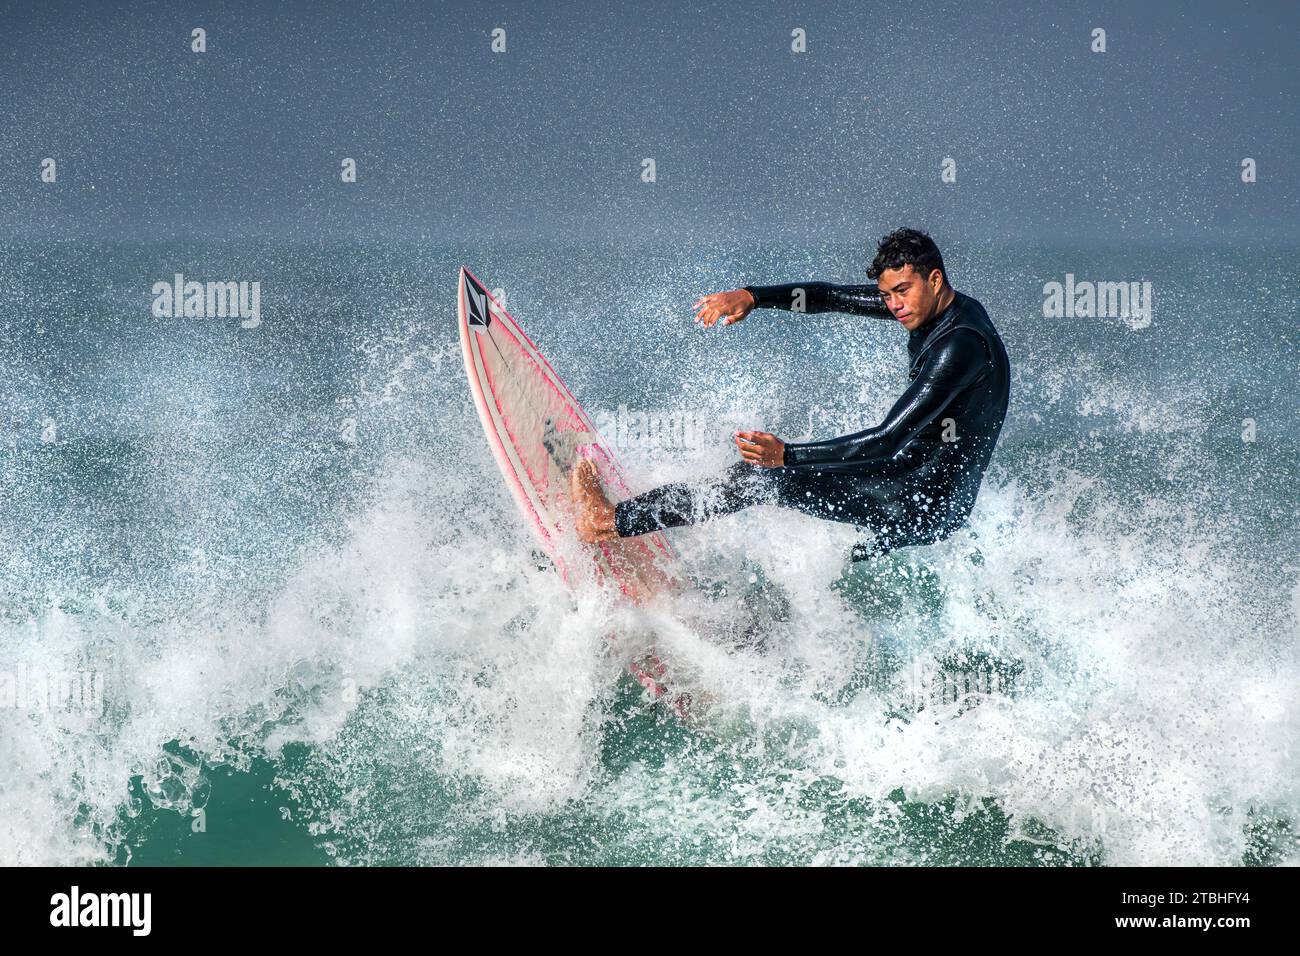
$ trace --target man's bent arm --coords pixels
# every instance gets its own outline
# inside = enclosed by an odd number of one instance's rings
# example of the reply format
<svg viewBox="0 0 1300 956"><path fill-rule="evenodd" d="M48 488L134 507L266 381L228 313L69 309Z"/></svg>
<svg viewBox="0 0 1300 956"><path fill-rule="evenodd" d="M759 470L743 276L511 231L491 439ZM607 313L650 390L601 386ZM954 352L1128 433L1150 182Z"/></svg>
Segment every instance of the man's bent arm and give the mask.
<svg viewBox="0 0 1300 956"><path fill-rule="evenodd" d="M836 285L825 282L804 282L769 286L744 286L755 299L755 308L774 308L811 313L838 312L886 317L892 317L876 284L850 285Z"/></svg>
<svg viewBox="0 0 1300 956"><path fill-rule="evenodd" d="M988 354L978 333L959 328L948 334L934 346L935 354L896 402L880 425L857 433L821 442L784 445L784 466L799 471L846 471L874 464L886 471L892 461L901 468L910 467L912 463L894 460L918 432L938 416L959 392L974 382L988 366Z"/></svg>

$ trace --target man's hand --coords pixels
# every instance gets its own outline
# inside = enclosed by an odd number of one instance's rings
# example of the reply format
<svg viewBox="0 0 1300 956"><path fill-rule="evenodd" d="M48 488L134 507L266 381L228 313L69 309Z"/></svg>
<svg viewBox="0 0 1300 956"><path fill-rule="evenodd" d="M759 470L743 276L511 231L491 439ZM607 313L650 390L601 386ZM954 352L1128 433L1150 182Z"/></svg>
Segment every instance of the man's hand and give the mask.
<svg viewBox="0 0 1300 956"><path fill-rule="evenodd" d="M755 301L752 295L744 289L711 294L700 298L693 306L697 311L694 321L710 328L722 318L722 325L729 325L743 320L755 307Z"/></svg>
<svg viewBox="0 0 1300 956"><path fill-rule="evenodd" d="M782 467L784 463L784 442L773 434L757 431L736 432L734 440L744 460L748 463L768 468Z"/></svg>

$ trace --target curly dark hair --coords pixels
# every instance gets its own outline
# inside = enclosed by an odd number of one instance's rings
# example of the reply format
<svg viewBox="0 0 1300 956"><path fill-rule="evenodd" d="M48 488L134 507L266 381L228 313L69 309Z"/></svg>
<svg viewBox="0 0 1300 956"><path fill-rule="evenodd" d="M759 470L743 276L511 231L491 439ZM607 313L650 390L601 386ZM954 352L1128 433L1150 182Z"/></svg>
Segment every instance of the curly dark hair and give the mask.
<svg viewBox="0 0 1300 956"><path fill-rule="evenodd" d="M881 239L874 259L867 272L868 279L876 280L886 270L900 268L910 263L925 278L935 269L940 269L947 283L948 278L941 254L933 239L925 232L910 228L899 228Z"/></svg>

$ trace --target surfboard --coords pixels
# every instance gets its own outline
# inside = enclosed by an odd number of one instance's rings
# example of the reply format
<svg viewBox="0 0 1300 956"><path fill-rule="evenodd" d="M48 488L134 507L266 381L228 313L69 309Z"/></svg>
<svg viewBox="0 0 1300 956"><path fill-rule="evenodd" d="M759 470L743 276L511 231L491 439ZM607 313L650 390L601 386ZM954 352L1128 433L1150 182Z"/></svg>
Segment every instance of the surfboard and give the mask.
<svg viewBox="0 0 1300 956"><path fill-rule="evenodd" d="M573 530L574 509L569 496L569 474L580 456L594 461L608 495L615 500L631 494L616 456L601 437L591 419L539 349L482 282L462 266L458 282L458 327L471 395L494 458L515 503L539 545L571 588L587 583L617 588L622 598L640 606L685 581L677 555L662 533L593 544L579 543ZM628 666L634 677L656 697L665 693L663 664L653 655Z"/></svg>

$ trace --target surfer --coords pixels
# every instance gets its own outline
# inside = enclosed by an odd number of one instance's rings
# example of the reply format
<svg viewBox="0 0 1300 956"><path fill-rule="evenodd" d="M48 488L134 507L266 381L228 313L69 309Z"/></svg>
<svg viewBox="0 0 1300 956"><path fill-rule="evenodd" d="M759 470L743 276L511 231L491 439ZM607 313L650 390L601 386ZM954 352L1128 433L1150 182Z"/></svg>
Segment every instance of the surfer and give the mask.
<svg viewBox="0 0 1300 956"><path fill-rule="evenodd" d="M733 436L742 459L716 479L699 486L674 482L614 504L605 496L592 462L582 459L571 473L571 495L577 506L576 529L581 541L596 542L706 521L757 504L777 504L823 519L852 523L875 533L874 547L855 546L854 559L878 555L900 547L932 543L948 536L967 520L1008 409L1009 359L997 332L979 301L952 289L937 244L922 231L904 228L883 237L866 276L876 284L836 285L820 282L748 287L704 296L695 303L697 321L708 327L739 323L755 308L774 308L813 313L832 311L895 318L908 333L909 385L878 426L826 441L792 444L763 431L742 431Z"/></svg>

